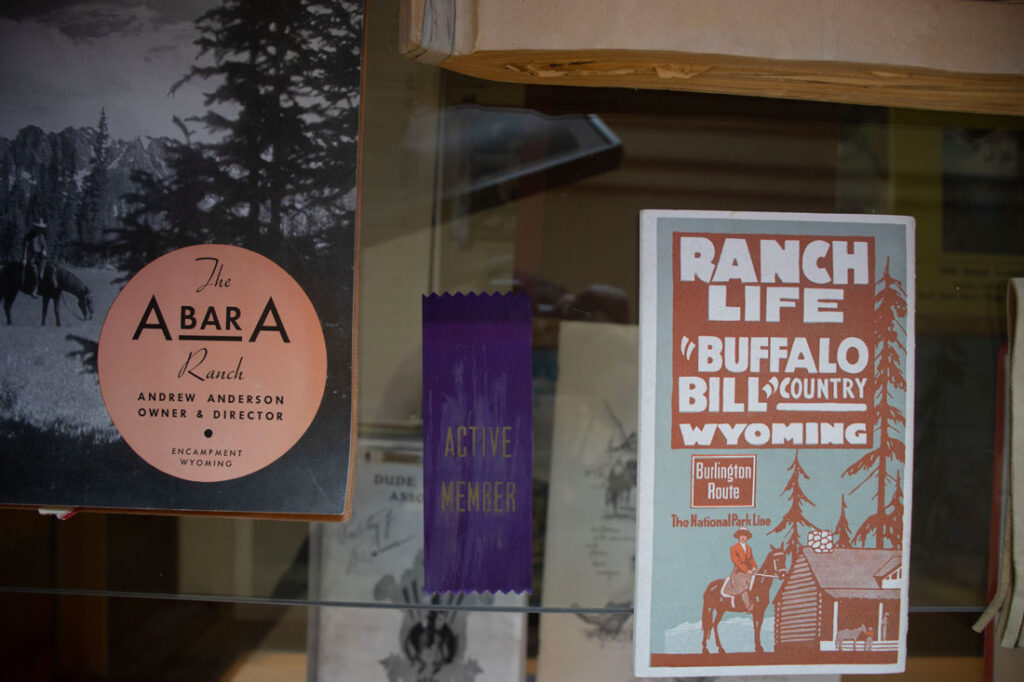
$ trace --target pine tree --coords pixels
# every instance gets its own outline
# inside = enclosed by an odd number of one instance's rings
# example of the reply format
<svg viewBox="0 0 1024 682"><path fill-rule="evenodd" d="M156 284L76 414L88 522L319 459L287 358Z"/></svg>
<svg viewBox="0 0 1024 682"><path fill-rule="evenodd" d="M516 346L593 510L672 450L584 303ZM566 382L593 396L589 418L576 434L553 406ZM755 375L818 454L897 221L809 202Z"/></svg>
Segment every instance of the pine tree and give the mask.
<svg viewBox="0 0 1024 682"><path fill-rule="evenodd" d="M79 205L79 193L75 178L77 170L75 145L68 136L61 134L53 137L53 154L51 165L54 182L51 200L54 208L49 220L48 241L49 257L56 261L62 261L74 255L73 236L75 229L75 218Z"/></svg>
<svg viewBox="0 0 1024 682"><path fill-rule="evenodd" d="M336 214L344 197L356 184L356 166L351 160L351 151L357 140L359 124L359 89L353 86L352 74L358 72L361 67L362 13L354 3L340 3L335 0L308 0L309 11L318 17L323 26L321 32L330 38L320 44L317 49L304 55L306 62L301 66L307 87L321 96L310 105L314 110L315 116L311 121L311 132L317 142L310 159L309 168L314 173L315 203L332 209ZM345 211L347 215L351 221L352 211Z"/></svg>
<svg viewBox="0 0 1024 682"><path fill-rule="evenodd" d="M800 464L797 451L794 456L794 462L786 469L793 472L780 495L785 495L788 491L791 506L782 519L769 533L782 532L788 530L788 534L784 539L783 548L790 557L790 566L795 559L802 545L800 528L805 527L812 531L818 528L805 518L802 508L804 503L815 506L813 502L803 493L800 481L801 478L810 479Z"/></svg>
<svg viewBox="0 0 1024 682"><path fill-rule="evenodd" d="M112 231L113 239L107 246L125 280L154 259L182 246L215 241L218 223L223 217L216 207L204 209L205 200L213 190L210 178L217 172L216 161L205 155L191 140L191 132L180 118L172 117L182 134L183 141L167 141L164 153L170 174L156 175L149 171L135 170L131 176L134 189L123 197L127 210L120 227Z"/></svg>
<svg viewBox="0 0 1024 682"><path fill-rule="evenodd" d="M75 170L74 151L70 145L62 145L57 137L50 149L49 157L36 182L31 188L28 205L27 217L29 224L39 219L46 223L45 237L48 258L57 260L62 259L69 215L68 202L76 193L71 192ZM18 246L24 246L23 236ZM19 259L24 255L19 252Z"/></svg>
<svg viewBox="0 0 1024 682"><path fill-rule="evenodd" d="M846 512L847 506L845 500L845 494L841 499L841 513L834 531L834 547L839 548L848 548L852 547L851 530L847 519Z"/></svg>
<svg viewBox="0 0 1024 682"><path fill-rule="evenodd" d="M77 237L83 244L99 244L110 223L104 214L103 199L106 190L109 165L109 134L105 109L101 107L101 112L95 135L92 142L92 155L88 173L83 184L82 197L76 219Z"/></svg>
<svg viewBox="0 0 1024 682"><path fill-rule="evenodd" d="M906 391L906 383L901 367L901 358L906 356L902 339L906 338L906 331L902 321L907 315L906 294L900 281L890 276L888 260L883 275L876 284L874 307L875 313L881 324L875 327L872 339L876 354L874 372L875 390L874 394L876 447L857 460L843 472L843 476L868 471L867 476L854 490L873 478L876 484L875 495L876 509L857 529L853 541L865 546L870 536L875 536L875 548L896 547L900 544L892 532L891 519L887 509L886 491L890 476L889 463L900 465L905 461L905 446L902 439L905 417L902 411L892 403L897 400L896 391ZM899 478L897 473L896 480L898 486Z"/></svg>
<svg viewBox="0 0 1024 682"><path fill-rule="evenodd" d="M332 210L355 184L354 149L357 131L358 80L351 77L351 69L358 69L362 13L349 11L356 5L335 0L227 0L198 19L200 55L213 55L213 65L195 66L176 86L193 79L208 80L216 85L206 96L207 113L197 118L219 141L198 145L203 153L217 161L208 203L219 208L223 217L221 240L257 249L280 260L301 244L312 250L320 239L331 239L328 228L338 221L319 219L315 208ZM284 249L286 237L297 237Z"/></svg>
<svg viewBox="0 0 1024 682"><path fill-rule="evenodd" d="M28 220L27 214L29 199L27 194L16 187L13 181L16 173L12 161L4 165L4 173L0 178L5 184L0 190L8 189L9 191L3 202L3 211L0 218L6 229L0 230L0 243L2 247L0 254L5 260L14 260L20 262L23 256L22 248Z"/></svg>
<svg viewBox="0 0 1024 682"><path fill-rule="evenodd" d="M891 539L893 548L898 548L902 546L903 533L903 516L904 512L903 499L903 492L900 474L897 474L895 485L892 495L886 506L886 512L885 535Z"/></svg>
<svg viewBox="0 0 1024 682"><path fill-rule="evenodd" d="M357 142L362 15L360 4L335 0L226 0L197 19L199 55L212 58L193 67L170 91L189 81L206 81L213 88L206 95L207 112L187 121L204 127L212 141L195 141L183 121L175 120L185 139L168 145L168 178L142 172L134 175L135 188L127 197L129 212L112 245L121 267L129 273L168 250L204 240L249 247L271 257L297 277L327 275L336 271L335 243L347 245L337 256L351 255L353 212L345 203L355 188L355 146ZM324 290L322 299L313 302L327 319L342 314L331 309L343 299Z"/></svg>

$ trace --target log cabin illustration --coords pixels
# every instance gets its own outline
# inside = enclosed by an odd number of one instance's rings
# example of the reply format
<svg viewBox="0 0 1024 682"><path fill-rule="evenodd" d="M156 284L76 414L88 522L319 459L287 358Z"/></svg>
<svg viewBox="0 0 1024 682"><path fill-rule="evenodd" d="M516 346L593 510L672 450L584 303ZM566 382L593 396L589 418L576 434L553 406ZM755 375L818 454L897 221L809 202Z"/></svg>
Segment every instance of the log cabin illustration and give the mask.
<svg viewBox="0 0 1024 682"><path fill-rule="evenodd" d="M897 651L901 629L900 618L900 595L904 577L900 549L833 548L829 546L823 548L802 547L775 599L775 651L793 653L829 652L837 651L837 639L841 652ZM849 633L859 631L859 635L851 638Z"/></svg>

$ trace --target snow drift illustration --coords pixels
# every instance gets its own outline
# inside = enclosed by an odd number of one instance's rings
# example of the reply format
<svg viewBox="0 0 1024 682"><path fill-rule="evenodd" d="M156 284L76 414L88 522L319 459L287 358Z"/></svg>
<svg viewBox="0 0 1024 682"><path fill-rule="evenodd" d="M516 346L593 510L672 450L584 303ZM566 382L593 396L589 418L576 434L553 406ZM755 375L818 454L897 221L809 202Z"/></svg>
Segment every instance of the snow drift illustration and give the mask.
<svg viewBox="0 0 1024 682"><path fill-rule="evenodd" d="M754 652L753 625L750 617L735 616L724 618L719 624L718 629L723 648L729 653ZM701 652L702 630L700 621L682 623L665 631L665 653L675 653L684 654ZM765 651L772 651L774 646L774 617L766 617L763 622L761 633L761 644ZM713 632L709 638L708 646L710 651L716 651Z"/></svg>

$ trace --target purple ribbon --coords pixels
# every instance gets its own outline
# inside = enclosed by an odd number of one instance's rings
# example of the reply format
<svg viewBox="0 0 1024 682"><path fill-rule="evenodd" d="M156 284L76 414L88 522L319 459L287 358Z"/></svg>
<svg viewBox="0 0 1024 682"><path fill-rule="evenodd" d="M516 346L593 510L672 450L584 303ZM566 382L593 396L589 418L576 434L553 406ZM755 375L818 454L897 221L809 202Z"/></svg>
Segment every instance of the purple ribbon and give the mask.
<svg viewBox="0 0 1024 682"><path fill-rule="evenodd" d="M427 295L423 299L424 513L425 588L427 592L530 591L532 576L532 358L531 301L526 294L460 294Z"/></svg>

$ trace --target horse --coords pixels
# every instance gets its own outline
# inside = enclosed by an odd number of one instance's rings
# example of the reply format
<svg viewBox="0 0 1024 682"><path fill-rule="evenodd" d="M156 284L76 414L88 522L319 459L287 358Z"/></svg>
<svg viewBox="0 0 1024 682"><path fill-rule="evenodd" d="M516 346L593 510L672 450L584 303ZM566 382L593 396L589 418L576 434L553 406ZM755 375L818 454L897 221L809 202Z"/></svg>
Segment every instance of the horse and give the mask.
<svg viewBox="0 0 1024 682"><path fill-rule="evenodd" d="M619 516L619 503L629 503L632 491L636 488L636 459L624 461L620 459L615 462L611 468L607 477L605 494L607 506L612 508L612 516Z"/></svg>
<svg viewBox="0 0 1024 682"><path fill-rule="evenodd" d="M867 634L867 627L863 624L856 628L843 630L838 631L835 638L835 647L836 651L843 651L843 646L844 642L849 642L853 651L857 650L857 642L861 635ZM869 635L864 645L866 651L871 649L872 638Z"/></svg>
<svg viewBox="0 0 1024 682"><path fill-rule="evenodd" d="M769 604L772 581L777 578L784 579L786 572L786 554L782 547L771 546L768 555L761 564L759 571L752 577L749 592L752 608L755 652L763 653L760 638L760 634L765 612ZM719 637L718 625L726 612L734 612L747 613L741 597L729 597L722 594L723 585L727 579L717 579L708 584L703 594L702 628L703 630L702 653L709 654L707 643L712 631L719 651L725 653Z"/></svg>
<svg viewBox="0 0 1024 682"><path fill-rule="evenodd" d="M93 317L93 306L91 294L87 285L78 277L65 268L48 263L44 267L44 275L39 285L39 293L42 298L42 313L41 324L45 325L49 306L52 301L56 326L61 327L59 306L62 294L66 292L76 297L84 321ZM31 269L26 270L21 262L9 262L0 269L0 295L3 299L3 305L7 323L11 325L11 307L18 293L31 294L36 284L34 273Z"/></svg>

